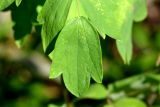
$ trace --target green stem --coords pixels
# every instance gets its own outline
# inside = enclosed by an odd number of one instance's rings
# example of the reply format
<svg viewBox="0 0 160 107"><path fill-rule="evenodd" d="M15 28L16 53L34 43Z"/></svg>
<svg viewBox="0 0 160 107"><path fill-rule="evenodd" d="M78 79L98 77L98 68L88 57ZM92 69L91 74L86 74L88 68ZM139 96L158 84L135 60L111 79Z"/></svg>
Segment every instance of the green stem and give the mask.
<svg viewBox="0 0 160 107"><path fill-rule="evenodd" d="M63 88L63 92L64 98L66 105L66 107L74 107L74 106L71 100L70 101L69 93L65 86L62 75L61 78L61 80Z"/></svg>

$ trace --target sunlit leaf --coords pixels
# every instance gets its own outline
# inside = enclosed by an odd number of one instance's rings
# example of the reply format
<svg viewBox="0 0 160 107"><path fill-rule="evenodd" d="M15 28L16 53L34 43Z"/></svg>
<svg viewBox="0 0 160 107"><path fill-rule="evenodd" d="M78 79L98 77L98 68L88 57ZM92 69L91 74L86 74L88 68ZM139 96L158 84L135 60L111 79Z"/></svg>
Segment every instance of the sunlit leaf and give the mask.
<svg viewBox="0 0 160 107"><path fill-rule="evenodd" d="M131 2L129 2L132 7L133 8L129 8L131 9L130 11L128 7L129 12L128 10L126 18L128 19L128 22L126 28L122 28L125 30L125 34L123 35L121 35L121 39L116 41L118 50L123 60L126 64L129 64L132 57L132 36L131 38L132 32L132 26L133 20L136 21L140 21L144 19L147 15L147 11L146 0L128 0Z"/></svg>
<svg viewBox="0 0 160 107"><path fill-rule="evenodd" d="M14 2L16 0L1 0L0 3L0 10L2 10L6 8Z"/></svg>
<svg viewBox="0 0 160 107"><path fill-rule="evenodd" d="M146 18L147 14L147 4L146 0L131 0L129 1L133 4L134 8L133 6L134 16L134 21L138 21L136 22L144 20Z"/></svg>
<svg viewBox="0 0 160 107"><path fill-rule="evenodd" d="M72 2L69 12L67 19L67 21L72 20L74 18L81 16L87 17L87 16L82 6L79 1L75 0L72 0Z"/></svg>
<svg viewBox="0 0 160 107"><path fill-rule="evenodd" d="M91 77L96 81L100 83L102 80L102 73L101 50L99 41L98 34L85 18L81 17L80 17L73 20L66 25L61 32L57 40L55 48L52 55L51 54L53 62L51 68L50 78L54 78L58 76L63 72L63 76L64 82L66 86L74 95L78 96L80 95L88 89L90 82L90 77Z"/></svg>
<svg viewBox="0 0 160 107"><path fill-rule="evenodd" d="M89 18L92 23L97 29L100 33L105 34L106 34L111 37L116 39L120 39L121 37L121 35L125 35L125 32L123 32L127 29L128 23L127 23L130 19L127 17L125 16L128 16L128 11L131 10L131 5L126 1L128 0L118 0L120 1L114 0L81 0L82 5L84 8Z"/></svg>
<svg viewBox="0 0 160 107"><path fill-rule="evenodd" d="M102 107L115 107L112 105L105 105Z"/></svg>
<svg viewBox="0 0 160 107"><path fill-rule="evenodd" d="M131 34L133 20L138 21L139 21L145 18L147 14L146 5L146 4L145 0L118 0L120 1L114 0L81 0L82 5L84 8L87 14L89 19L91 22L99 32L99 33L103 35L103 39L104 37L103 33L104 34L106 34L111 37L117 40L117 44L118 50L123 59L125 63L130 63L130 62L132 55L132 43Z"/></svg>
<svg viewBox="0 0 160 107"><path fill-rule="evenodd" d="M0 10L2 10L8 7L9 6L15 1L16 6L19 6L21 4L22 0L1 0L0 3Z"/></svg>
<svg viewBox="0 0 160 107"><path fill-rule="evenodd" d="M16 6L19 6L21 4L22 0L16 0L15 3L16 1Z"/></svg>
<svg viewBox="0 0 160 107"><path fill-rule="evenodd" d="M68 14L69 10L72 0L46 0L46 1L43 8L42 7L42 12L40 13L38 17L38 21L43 24L42 31L42 40L44 51L48 54L52 51L54 47L53 47L51 43L52 43L52 41L56 35L60 32L65 24Z"/></svg>
<svg viewBox="0 0 160 107"><path fill-rule="evenodd" d="M105 99L106 98L108 93L107 92L107 91L103 85L101 84L94 84L90 86L89 90L84 93L84 96L83 94L81 98L85 98L96 99Z"/></svg>

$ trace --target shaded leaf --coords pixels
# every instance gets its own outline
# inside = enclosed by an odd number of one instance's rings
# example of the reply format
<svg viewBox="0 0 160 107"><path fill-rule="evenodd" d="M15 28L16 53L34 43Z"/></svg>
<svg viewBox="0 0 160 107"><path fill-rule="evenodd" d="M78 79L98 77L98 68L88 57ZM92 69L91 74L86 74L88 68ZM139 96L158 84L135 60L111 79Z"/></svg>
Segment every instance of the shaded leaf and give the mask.
<svg viewBox="0 0 160 107"><path fill-rule="evenodd" d="M16 40L22 39L22 38L28 34L30 34L32 27L32 11L33 13L32 6L34 4L30 4L27 0L24 0L20 6L18 7L13 7L11 15L12 17L12 19L15 24L13 27L14 31L14 36Z"/></svg>
<svg viewBox="0 0 160 107"><path fill-rule="evenodd" d="M16 40L21 40L19 39L25 38L23 37L31 33L32 28L33 24L33 22L36 22L37 18L37 14L36 9L38 5L42 5L44 2L44 0L39 1L33 0L23 0L20 6L18 7L17 8L14 4L11 8L12 13L11 11L11 13L12 19L15 24L13 28L14 30L14 36Z"/></svg>
<svg viewBox="0 0 160 107"><path fill-rule="evenodd" d="M124 90L125 88L126 86L128 90L130 86L131 87L132 84L138 81L142 82L141 81L146 77L142 75L137 75L132 77L131 77L118 81L114 83L110 84L109 85L108 87L110 92L118 91L123 89Z"/></svg>

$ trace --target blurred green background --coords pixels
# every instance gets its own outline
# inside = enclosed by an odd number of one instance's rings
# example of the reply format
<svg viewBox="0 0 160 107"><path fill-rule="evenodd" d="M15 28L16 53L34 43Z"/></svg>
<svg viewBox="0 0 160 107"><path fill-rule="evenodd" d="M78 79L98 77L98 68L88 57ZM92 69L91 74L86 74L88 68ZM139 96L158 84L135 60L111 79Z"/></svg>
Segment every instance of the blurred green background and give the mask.
<svg viewBox="0 0 160 107"><path fill-rule="evenodd" d="M101 37L101 44L103 56L103 61L104 75L103 84L95 84L93 80L90 88L84 95L79 98L76 98L69 93L65 88L63 83L61 77L54 80L49 80L49 73L51 61L44 53L42 49L41 38L40 32L41 28L36 21L37 14L39 6L43 4L44 0L35 3L33 0L24 1L17 9L13 3L9 8L2 12L0 12L0 107L66 107L64 106L71 107L140 107L160 107L160 4L159 0L147 0L148 8L148 17L142 22L138 23L134 23L133 30L133 42L134 46L133 57L130 65L124 65L124 64L116 48L114 40L108 37L104 40Z"/></svg>

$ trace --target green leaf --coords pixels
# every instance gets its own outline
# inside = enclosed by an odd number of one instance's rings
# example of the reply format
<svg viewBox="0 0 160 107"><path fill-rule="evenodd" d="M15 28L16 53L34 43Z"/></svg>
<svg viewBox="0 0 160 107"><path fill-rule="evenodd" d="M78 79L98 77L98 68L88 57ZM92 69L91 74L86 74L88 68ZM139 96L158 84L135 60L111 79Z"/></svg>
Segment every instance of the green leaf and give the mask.
<svg viewBox="0 0 160 107"><path fill-rule="evenodd" d="M0 10L2 10L6 8L14 2L14 0L1 0L0 3Z"/></svg>
<svg viewBox="0 0 160 107"><path fill-rule="evenodd" d="M107 96L107 91L105 87L101 84L94 84L90 86L89 90L88 90L83 94L81 98L86 98L95 99L99 100L97 99L105 99Z"/></svg>
<svg viewBox="0 0 160 107"><path fill-rule="evenodd" d="M119 40L116 40L116 44L119 52L125 64L129 64L132 57L132 46L133 48L132 43L132 37L131 36L132 32L131 34L132 30L131 32L132 28L132 23L130 23L129 25L128 23L128 28L126 28L126 35L123 36L126 36L121 38L123 39Z"/></svg>
<svg viewBox="0 0 160 107"><path fill-rule="evenodd" d="M82 5L88 16L91 22L94 26L104 38L104 34L106 34L111 37L117 40L117 44L118 50L123 59L125 63L130 63L130 62L132 55L132 40L131 36L132 32L132 26L133 20L138 21L142 20L146 17L147 13L146 4L145 0L118 0L120 1L114 0L81 0Z"/></svg>
<svg viewBox="0 0 160 107"><path fill-rule="evenodd" d="M139 88L141 88L136 85L140 85L139 84L145 88L142 84L143 82L146 78L144 75L137 75L135 76L129 77L125 79L112 83L108 85L108 88L111 93L114 92L121 91L121 90L125 91L125 89L129 90L131 88L135 88L133 87Z"/></svg>
<svg viewBox="0 0 160 107"><path fill-rule="evenodd" d="M68 21L80 16L87 17L87 16L82 6L79 1L80 0L76 1L78 0L72 0L72 2L69 12L67 19L67 21Z"/></svg>
<svg viewBox="0 0 160 107"><path fill-rule="evenodd" d="M127 23L129 19L125 16L128 16L128 11L132 9L130 3L129 5L128 0L118 0L120 1L114 0L81 0L82 5L84 8L91 22L97 29L101 34L106 34L111 37L117 39L121 39L121 35L125 36L125 30L123 30L128 28L128 23Z"/></svg>
<svg viewBox="0 0 160 107"><path fill-rule="evenodd" d="M147 107L147 105L143 102L137 99L133 98L123 98L117 101L111 105L112 104L108 105L103 106L105 107Z"/></svg>
<svg viewBox="0 0 160 107"><path fill-rule="evenodd" d="M38 17L38 21L43 24L42 31L42 41L44 50L48 55L53 49L53 47L51 43L55 36L61 31L65 24L68 14L69 10L72 0L47 0L44 5L44 7L43 7L41 12Z"/></svg>
<svg viewBox="0 0 160 107"><path fill-rule="evenodd" d="M18 6L21 4L22 0L16 0L15 2L17 7Z"/></svg>
<svg viewBox="0 0 160 107"><path fill-rule="evenodd" d="M121 99L116 102L114 106L115 107L147 107L146 104L139 100L134 98L123 98L125 99Z"/></svg>
<svg viewBox="0 0 160 107"><path fill-rule="evenodd" d="M39 1L31 0L23 0L20 6L17 7L16 5L13 5L11 9L12 12L11 13L12 19L15 24L13 28L14 30L14 36L16 40L20 40L26 36L26 35L30 34L32 29L33 23L37 21L37 13L36 9L38 5L42 5L44 2L44 0Z"/></svg>
<svg viewBox="0 0 160 107"><path fill-rule="evenodd" d="M136 22L144 20L146 18L147 14L147 4L146 0L130 0L132 4L133 2L134 6L134 21L138 21Z"/></svg>
<svg viewBox="0 0 160 107"><path fill-rule="evenodd" d="M48 107L63 107L65 106L61 106L53 104L49 104Z"/></svg>
<svg viewBox="0 0 160 107"><path fill-rule="evenodd" d="M126 64L129 64L132 57L132 36L131 38L132 32L133 19L135 21L140 21L144 19L147 15L147 11L146 0L129 0L130 5L132 6L131 10L128 11L127 14L128 21L126 21L128 25L124 28L125 34L126 35L121 35L121 39L116 41L118 50L123 60ZM132 11L133 9L133 13Z"/></svg>
<svg viewBox="0 0 160 107"><path fill-rule="evenodd" d="M19 40L23 38L28 34L30 34L32 27L32 13L36 11L32 9L33 5L33 4L28 1L32 1L30 0L24 0L24 2L22 2L22 4L18 7L14 6L11 13L12 19L15 24L13 27L14 31L14 38L17 40Z"/></svg>
<svg viewBox="0 0 160 107"><path fill-rule="evenodd" d="M17 7L18 6L21 4L22 0L1 0L0 3L0 10L2 10L6 8L10 5L15 1Z"/></svg>
<svg viewBox="0 0 160 107"><path fill-rule="evenodd" d="M78 96L80 95L88 89L90 82L90 77L92 77L96 82L101 83L103 74L102 69L102 64L101 51L99 39L98 34L88 21L83 17L78 17L68 23L67 24L63 29L60 34L56 42L55 48L53 52L51 54L53 62L51 66L51 69L50 78L54 78L58 76L63 73L63 76L64 82L68 90L75 95Z"/></svg>
<svg viewBox="0 0 160 107"><path fill-rule="evenodd" d="M102 107L115 107L112 105L105 105Z"/></svg>

